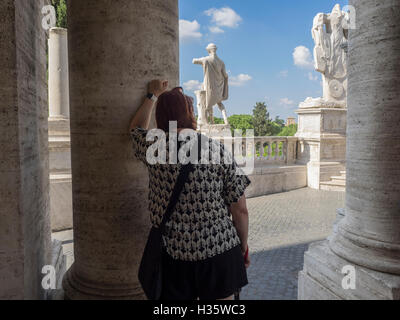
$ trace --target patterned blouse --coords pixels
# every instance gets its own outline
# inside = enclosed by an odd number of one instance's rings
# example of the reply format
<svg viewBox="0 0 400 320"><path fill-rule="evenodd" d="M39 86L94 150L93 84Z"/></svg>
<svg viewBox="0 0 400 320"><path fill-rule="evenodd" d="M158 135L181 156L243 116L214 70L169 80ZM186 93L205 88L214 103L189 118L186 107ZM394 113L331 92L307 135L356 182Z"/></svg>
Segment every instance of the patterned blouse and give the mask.
<svg viewBox="0 0 400 320"><path fill-rule="evenodd" d="M225 252L240 244L240 240L231 218L228 208L231 204L238 201L243 195L250 182L249 178L244 174L238 175L236 162L231 160L231 165L223 162L225 152L222 144L203 136L201 137L209 141L210 151L217 144L216 150L220 150L221 158L221 164L195 164L195 169L189 176L188 181L185 185L169 221L167 222L163 239L163 244L168 254L176 260L191 261L204 260ZM161 224L162 217L167 207L180 170L181 164L149 164L146 158L148 147L155 143L146 141L147 130L138 128L131 131L135 156L147 166L149 173L149 209L153 226L157 227ZM166 151L167 163L169 151L168 146L168 133L166 133Z"/></svg>

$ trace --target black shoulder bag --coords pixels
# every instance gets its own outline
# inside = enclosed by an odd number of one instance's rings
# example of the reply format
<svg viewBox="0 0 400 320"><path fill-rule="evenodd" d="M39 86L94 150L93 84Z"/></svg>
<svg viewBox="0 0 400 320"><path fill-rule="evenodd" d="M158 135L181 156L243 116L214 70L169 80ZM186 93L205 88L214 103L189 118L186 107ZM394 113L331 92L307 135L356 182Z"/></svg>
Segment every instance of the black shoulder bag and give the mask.
<svg viewBox="0 0 400 320"><path fill-rule="evenodd" d="M166 210L159 228L153 227L150 232L145 248L139 269L139 275L138 273L139 280L146 295L149 300L159 300L161 296L162 286L162 236L165 230L165 226L170 217L171 216L185 183L188 179L189 175L194 169L194 165L190 163L182 166L171 196L170 201ZM200 140L199 142L199 150L200 148Z"/></svg>

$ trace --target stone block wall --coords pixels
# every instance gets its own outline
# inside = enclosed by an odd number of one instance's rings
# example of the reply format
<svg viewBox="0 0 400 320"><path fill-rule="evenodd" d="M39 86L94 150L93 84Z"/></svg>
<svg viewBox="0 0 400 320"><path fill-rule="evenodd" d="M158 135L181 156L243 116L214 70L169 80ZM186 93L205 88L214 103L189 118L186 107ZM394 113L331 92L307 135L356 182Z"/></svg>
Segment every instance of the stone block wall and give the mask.
<svg viewBox="0 0 400 320"><path fill-rule="evenodd" d="M250 198L262 196L270 194L284 192L297 189L302 188L307 186L307 167L304 165L294 165L290 166L272 166L256 168L253 174L249 175L251 182L250 186L246 190L246 197Z"/></svg>

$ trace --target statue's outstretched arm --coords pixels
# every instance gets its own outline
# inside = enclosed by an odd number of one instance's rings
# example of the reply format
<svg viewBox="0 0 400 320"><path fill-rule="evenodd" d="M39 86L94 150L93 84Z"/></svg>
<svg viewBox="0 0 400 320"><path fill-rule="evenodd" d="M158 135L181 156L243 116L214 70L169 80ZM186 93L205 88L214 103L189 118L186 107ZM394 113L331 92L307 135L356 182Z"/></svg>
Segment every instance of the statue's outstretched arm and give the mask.
<svg viewBox="0 0 400 320"><path fill-rule="evenodd" d="M197 64L202 65L203 63L203 58L198 58L200 59L193 59L193 64Z"/></svg>

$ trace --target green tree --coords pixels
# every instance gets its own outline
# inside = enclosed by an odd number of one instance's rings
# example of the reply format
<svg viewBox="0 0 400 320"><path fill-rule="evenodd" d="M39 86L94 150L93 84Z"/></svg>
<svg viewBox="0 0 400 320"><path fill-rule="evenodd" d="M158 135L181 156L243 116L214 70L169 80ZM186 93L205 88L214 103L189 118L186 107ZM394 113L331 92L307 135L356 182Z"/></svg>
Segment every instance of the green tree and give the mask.
<svg viewBox="0 0 400 320"><path fill-rule="evenodd" d="M253 117L250 115L233 115L228 118L228 121L230 125L232 130L232 134L233 134L235 129L240 129L242 130L242 134L245 134L245 130L249 129L253 129L253 125L252 123ZM224 124L224 120L223 119L218 117L214 117L214 124Z"/></svg>
<svg viewBox="0 0 400 320"><path fill-rule="evenodd" d="M66 1L68 0L51 0L51 3L55 8L57 19L56 27L57 26L58 27L67 28L67 6Z"/></svg>
<svg viewBox="0 0 400 320"><path fill-rule="evenodd" d="M283 129L278 135L279 136L293 136L297 133L298 127L298 125L296 124L294 124L284 128Z"/></svg>
<svg viewBox="0 0 400 320"><path fill-rule="evenodd" d="M253 116L249 115L233 115L228 118L228 119L230 126L231 124L232 133L233 135L234 130L242 130L242 135L244 135L248 129L254 129L253 122Z"/></svg>
<svg viewBox="0 0 400 320"><path fill-rule="evenodd" d="M271 121L273 122L270 122L270 128L272 137L273 136L278 136L283 129L281 125L275 121Z"/></svg>
<svg viewBox="0 0 400 320"><path fill-rule="evenodd" d="M285 121L278 116L277 115L274 122L281 127L282 130L285 126Z"/></svg>
<svg viewBox="0 0 400 320"><path fill-rule="evenodd" d="M253 110L253 124L255 132L255 136L271 136L272 134L272 130L271 119L269 118L269 114L265 102L257 102Z"/></svg>
<svg viewBox="0 0 400 320"><path fill-rule="evenodd" d="M222 118L214 117L214 124L224 124L224 120Z"/></svg>

